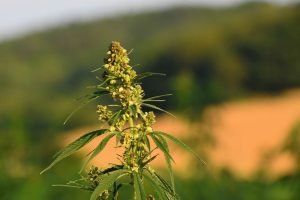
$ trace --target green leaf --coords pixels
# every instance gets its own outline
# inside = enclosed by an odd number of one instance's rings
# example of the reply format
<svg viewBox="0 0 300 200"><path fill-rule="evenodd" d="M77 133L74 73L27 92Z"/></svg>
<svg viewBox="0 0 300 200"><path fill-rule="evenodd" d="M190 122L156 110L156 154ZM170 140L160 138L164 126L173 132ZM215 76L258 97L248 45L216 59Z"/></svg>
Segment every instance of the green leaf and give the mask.
<svg viewBox="0 0 300 200"><path fill-rule="evenodd" d="M112 200L117 200L118 194L118 190L124 185L122 184L116 184L116 182L114 182L113 187L113 189Z"/></svg>
<svg viewBox="0 0 300 200"><path fill-rule="evenodd" d="M159 99L152 99L154 100L149 99L145 99L145 100L142 101L145 102L164 102L167 100Z"/></svg>
<svg viewBox="0 0 300 200"><path fill-rule="evenodd" d="M168 200L169 199L180 199L179 197L169 184L165 179L158 174L157 173L152 171L148 169L147 170L148 172L156 183L156 185L160 186L165 192L165 194Z"/></svg>
<svg viewBox="0 0 300 200"><path fill-rule="evenodd" d="M93 92L94 95L97 96L101 96L105 95L109 93L107 90L101 90ZM99 87L98 85L97 87Z"/></svg>
<svg viewBox="0 0 300 200"><path fill-rule="evenodd" d="M159 183L156 182L152 177L153 176L149 176L145 174L144 173L145 180L147 180L150 184L156 194L157 199L162 200L167 200L166 194L165 193Z"/></svg>
<svg viewBox="0 0 300 200"><path fill-rule="evenodd" d="M169 152L168 147L169 146L165 146L167 145L163 143L156 137L157 136L151 133L149 133L149 134L158 148L165 154L168 159L168 160L172 160L174 163L174 161L172 157Z"/></svg>
<svg viewBox="0 0 300 200"><path fill-rule="evenodd" d="M116 122L119 118L123 111L124 110L120 110L116 112L112 115L112 116L108 121L109 124L111 125L116 123Z"/></svg>
<svg viewBox="0 0 300 200"><path fill-rule="evenodd" d="M157 136L151 133L148 134L152 137L152 138L155 143L159 149L161 149L164 154L165 160L166 161L169 173L172 186L173 189L171 190L175 191L175 186L174 175L171 161L175 162L174 161L171 155L170 156L168 145L166 141L160 136L159 135Z"/></svg>
<svg viewBox="0 0 300 200"><path fill-rule="evenodd" d="M142 182L142 181L139 176L138 173L133 172L135 173L133 173L134 179L134 188L136 199L137 200L146 200L146 194L143 183Z"/></svg>
<svg viewBox="0 0 300 200"><path fill-rule="evenodd" d="M115 165L115 166L108 168L101 172L101 174L104 174L119 170L124 168L124 166L122 165Z"/></svg>
<svg viewBox="0 0 300 200"><path fill-rule="evenodd" d="M115 137L115 133L111 133L107 135L99 144L94 150L93 152L85 162L83 165L82 169L80 171L81 173L82 171L86 166L90 160L91 160L103 150L109 141L114 135Z"/></svg>
<svg viewBox="0 0 300 200"><path fill-rule="evenodd" d="M131 113L132 113L133 117L135 117L137 112L136 113L137 109L136 111L136 105L130 105L129 108L128 108Z"/></svg>
<svg viewBox="0 0 300 200"><path fill-rule="evenodd" d="M103 68L103 66L101 66L91 71L92 72L94 73L95 72Z"/></svg>
<svg viewBox="0 0 300 200"><path fill-rule="evenodd" d="M97 85L97 87L101 87L106 83L111 80L115 78L116 77L113 77L109 76L111 77L107 76L107 77L103 82L102 80L101 84Z"/></svg>
<svg viewBox="0 0 300 200"><path fill-rule="evenodd" d="M107 174L103 175L99 184L95 189L92 194L90 200L97 200L99 196L100 195L106 190L108 190L113 184L117 179L127 174L127 170L119 170L109 174Z"/></svg>
<svg viewBox="0 0 300 200"><path fill-rule="evenodd" d="M144 167L145 166L152 161L158 156L158 154L152 157L146 161L142 163L141 167Z"/></svg>
<svg viewBox="0 0 300 200"><path fill-rule="evenodd" d="M164 132L158 131L153 131L155 132L151 132L156 135L160 135L165 137L169 139L175 143L176 144L180 146L191 153L196 157L204 164L206 164L206 162L199 157L196 152L195 152L187 145L180 140L171 135L168 134Z"/></svg>
<svg viewBox="0 0 300 200"><path fill-rule="evenodd" d="M99 97L100 96L92 96L94 97L90 97L90 99L80 105L69 114L65 120L63 124L65 125L74 114L88 104Z"/></svg>
<svg viewBox="0 0 300 200"><path fill-rule="evenodd" d="M46 168L41 172L41 174L53 167L56 164L60 161L76 152L78 150L88 143L96 137L105 133L107 129L103 129L99 130L93 131L82 136L70 144L59 152L56 156L53 162Z"/></svg>
<svg viewBox="0 0 300 200"><path fill-rule="evenodd" d="M117 132L116 135L116 145L117 147L120 142L122 138L121 132Z"/></svg>
<svg viewBox="0 0 300 200"><path fill-rule="evenodd" d="M146 72L144 73L139 74L136 78L137 80L141 80L147 77L152 76L156 76L154 75L159 76L164 76L167 74L160 73Z"/></svg>
<svg viewBox="0 0 300 200"><path fill-rule="evenodd" d="M165 95L160 95L147 98L146 100L152 100L163 97L170 96L173 94L163 94Z"/></svg>
<svg viewBox="0 0 300 200"><path fill-rule="evenodd" d="M151 147L150 144L149 138L146 136L148 135L144 136L144 141L148 149L149 151Z"/></svg>
<svg viewBox="0 0 300 200"><path fill-rule="evenodd" d="M171 182L173 191L175 192L175 183L173 170L172 165L170 161L171 160L168 160L166 156L167 156L165 153L165 157L167 164L168 169ZM157 135L163 144L165 146L167 151L169 152L169 150L168 145L166 141L161 135Z"/></svg>
<svg viewBox="0 0 300 200"><path fill-rule="evenodd" d="M143 103L142 102L142 106L144 106L152 108L156 110L158 110L166 113L176 118L173 114L163 109L151 104Z"/></svg>

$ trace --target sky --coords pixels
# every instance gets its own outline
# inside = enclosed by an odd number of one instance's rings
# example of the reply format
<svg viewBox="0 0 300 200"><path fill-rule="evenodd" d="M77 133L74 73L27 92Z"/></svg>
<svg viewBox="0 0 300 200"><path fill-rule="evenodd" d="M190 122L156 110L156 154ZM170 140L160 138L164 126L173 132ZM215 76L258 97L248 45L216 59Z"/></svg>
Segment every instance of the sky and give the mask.
<svg viewBox="0 0 300 200"><path fill-rule="evenodd" d="M182 5L199 5L216 7L214 6L228 6L243 2L250 1L252 0L0 0L0 41L24 35L36 31L40 31L66 23L85 21L96 18L106 17L135 12L141 12L145 10L153 10L162 9ZM266 1L284 4L297 1L298 0L266 0Z"/></svg>

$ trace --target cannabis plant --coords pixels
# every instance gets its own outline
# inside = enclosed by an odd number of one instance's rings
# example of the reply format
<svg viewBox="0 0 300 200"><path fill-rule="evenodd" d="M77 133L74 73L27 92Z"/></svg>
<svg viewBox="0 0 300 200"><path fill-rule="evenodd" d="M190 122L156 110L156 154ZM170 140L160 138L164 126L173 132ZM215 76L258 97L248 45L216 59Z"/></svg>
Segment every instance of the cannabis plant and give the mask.
<svg viewBox="0 0 300 200"><path fill-rule="evenodd" d="M194 154L194 151L182 142L169 134L155 130L152 127L155 122L155 115L153 111L144 111L145 107L155 110L167 112L151 103L165 101L161 98L169 95L163 95L145 98L145 93L141 86L141 80L149 76L158 74L149 72L138 74L129 63L128 52L121 46L119 42L112 42L107 52L107 56L104 60L104 65L95 71L97 72L102 71L101 82L95 86L95 91L87 97L89 101L97 99L106 95L110 97L112 103L107 105L98 104L96 112L100 123L105 124L107 128L93 131L85 134L60 151L55 155L52 163L45 169L41 173L46 171L65 158L71 155L99 136L104 135L104 137L93 151L88 156L82 168L85 169L88 162L101 152L112 138L116 138L118 148L122 148L122 155L117 155L120 162L106 169L101 169L97 167L93 166L85 173L81 173L81 178L70 182L64 185L90 191L91 195L90 200L114 199L118 199L118 193L120 188L124 185L131 185L133 189L133 193L134 199L140 200L153 199L163 200L176 199L180 199L175 190L172 166L173 159L169 150L167 139L172 141ZM151 162L156 158L158 154L154 154L157 148L164 155L170 176L170 184L150 166ZM145 184L149 185L147 192L145 188Z"/></svg>

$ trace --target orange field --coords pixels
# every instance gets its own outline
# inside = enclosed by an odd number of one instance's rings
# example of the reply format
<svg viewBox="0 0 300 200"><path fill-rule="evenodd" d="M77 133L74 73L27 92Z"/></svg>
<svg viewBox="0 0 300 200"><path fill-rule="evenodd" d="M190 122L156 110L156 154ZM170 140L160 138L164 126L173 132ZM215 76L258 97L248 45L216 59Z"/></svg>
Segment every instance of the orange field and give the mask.
<svg viewBox="0 0 300 200"><path fill-rule="evenodd" d="M293 125L300 120L300 91L290 91L279 96L271 97L258 97L234 102L230 102L214 107L208 108L205 113L205 122L209 124L211 134L214 136L216 144L212 147L206 147L206 151L208 155L207 164L205 167L215 170L219 169L223 167L227 167L237 175L244 177L251 177L263 162L266 155L270 152L277 152L278 148L282 145ZM181 118L174 118L165 114L157 118L155 129L164 131L185 140L190 138L197 139L203 124L197 123L191 123ZM274 176L286 173L293 169L293 160L289 154L278 154L267 166L269 175ZM191 162L195 162L195 159L178 147L171 145L171 151L176 163L174 166L176 173L183 175L191 174L189 168ZM119 148L115 148L115 141L111 140L107 147L92 163L105 167L110 163L118 162L115 158L116 153L122 154ZM65 145L81 135L82 134L100 127L94 126L73 131L67 134L62 145ZM78 154L83 155L91 151L97 144L101 138L93 141L82 151ZM154 162L155 167L160 167L164 166L163 156L159 156ZM194 141L193 144L198 143Z"/></svg>

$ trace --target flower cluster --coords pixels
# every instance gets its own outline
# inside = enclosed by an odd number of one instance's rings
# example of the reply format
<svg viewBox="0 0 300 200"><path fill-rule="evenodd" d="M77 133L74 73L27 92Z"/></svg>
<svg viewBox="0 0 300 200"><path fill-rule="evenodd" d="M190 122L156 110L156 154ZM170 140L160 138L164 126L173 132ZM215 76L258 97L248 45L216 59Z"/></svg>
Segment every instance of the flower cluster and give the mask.
<svg viewBox="0 0 300 200"><path fill-rule="evenodd" d="M98 115L98 119L101 121L106 121L110 119L112 115L112 111L110 110L108 110L107 106L99 105L97 107L97 111L96 111Z"/></svg>
<svg viewBox="0 0 300 200"><path fill-rule="evenodd" d="M129 59L127 54L127 50L122 47L119 42L112 42L109 50L107 53L107 58L104 59L105 64L103 66L105 70L103 75L104 81L107 83L105 89L107 89L115 100L119 100L122 106L129 106L134 104L138 106L141 102L144 92L139 84L135 83L134 79L138 76L136 72L129 64Z"/></svg>
<svg viewBox="0 0 300 200"><path fill-rule="evenodd" d="M104 63L104 68L106 69L109 74L115 77L121 78L121 81L126 84L130 84L130 83L137 75L136 73L129 64L129 59L127 54L127 50L122 47L121 46L119 42L112 42L110 49L107 53L108 57L104 59L105 65Z"/></svg>
<svg viewBox="0 0 300 200"><path fill-rule="evenodd" d="M151 127L155 121L155 116L153 112L142 112L141 107L143 102L144 92L140 84L137 80L138 76L136 72L129 64L129 60L127 52L118 42L112 42L112 43L107 53L107 57L105 58L103 67L104 71L102 76L104 81L100 86L108 92L115 102L119 103L118 107L122 109L116 111L110 110L107 106L99 105L97 111L99 120L107 123L110 127L110 131L117 131L121 133L120 143L124 148L123 158L125 166L134 171L138 170L141 163L145 159L148 151L145 143L146 133L152 131ZM138 120L140 117L140 122L134 126L133 120ZM123 132L124 127L127 123L130 128Z"/></svg>
<svg viewBox="0 0 300 200"><path fill-rule="evenodd" d="M142 115L144 124L146 127L151 127L155 122L155 116L153 112L152 111L150 112L145 112L143 116Z"/></svg>
<svg viewBox="0 0 300 200"><path fill-rule="evenodd" d="M112 115L112 111L108 110L107 107L100 105L99 104L97 112L99 115L99 121L108 121L109 125L114 127L116 129L120 129L132 116L138 119L138 113L141 113L141 109L142 99L144 95L144 91L140 85L135 79L137 78L137 74L135 70L129 65L129 59L127 54L127 50L122 47L119 42L112 42L112 43L107 53L107 56L104 60L104 66L103 64L104 71L102 76L103 78L103 84L100 85L107 91L116 102L120 102L123 111L120 118L112 123L109 119ZM129 107L135 110L135 113L128 111Z"/></svg>

